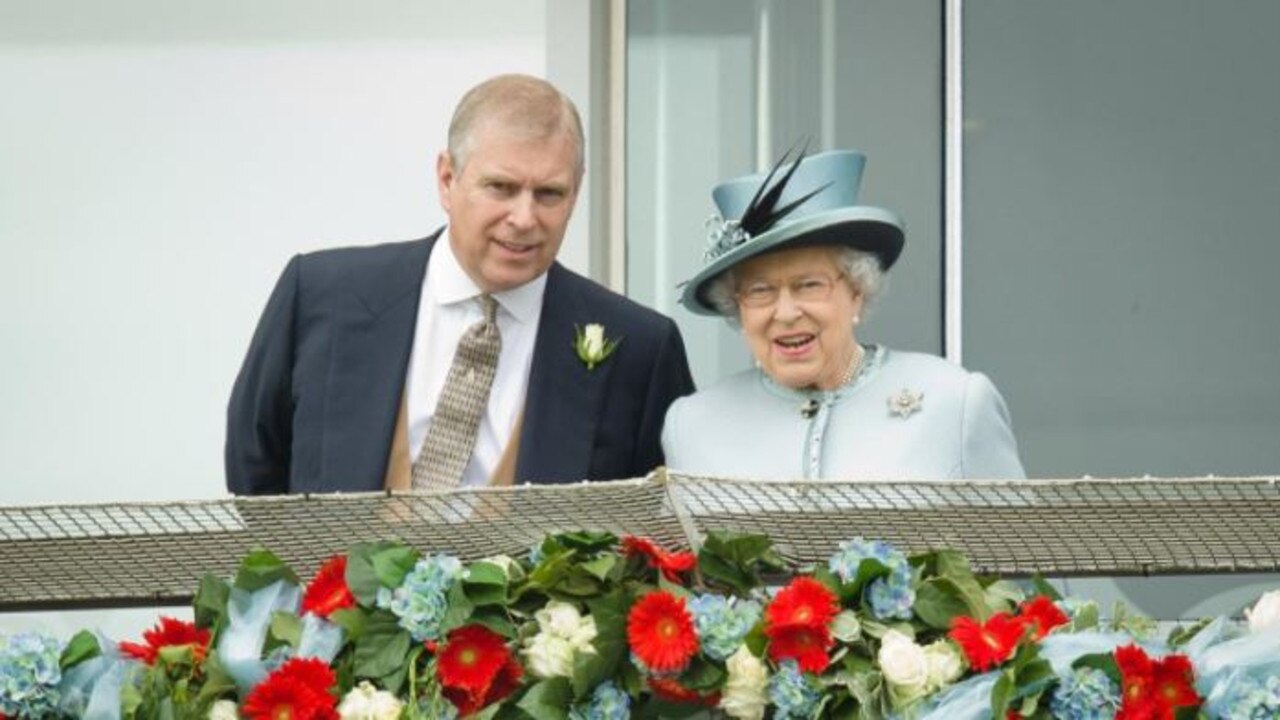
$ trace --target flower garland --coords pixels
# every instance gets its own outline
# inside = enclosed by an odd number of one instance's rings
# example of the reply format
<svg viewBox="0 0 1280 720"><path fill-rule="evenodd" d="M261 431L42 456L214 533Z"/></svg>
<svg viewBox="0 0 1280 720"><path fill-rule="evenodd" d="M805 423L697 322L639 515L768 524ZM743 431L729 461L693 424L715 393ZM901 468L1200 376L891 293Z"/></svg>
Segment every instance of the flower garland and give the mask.
<svg viewBox="0 0 1280 720"><path fill-rule="evenodd" d="M700 713L743 720L835 718L1227 718L1280 717L1280 589L1264 596L1241 623L1219 619L1179 629L1163 641L1152 636L1150 621L1121 613L1108 624L1099 620L1096 606L1059 599L1044 583L1021 585L974 573L963 556L943 550L908 556L886 543L856 538L837 546L825 566L788 569L765 536L712 533L697 554L667 549L650 539L581 532L549 536L525 558L495 557L468 563L394 543L364 544L326 561L306 584L269 552L253 552L232 581L206 576L195 598L193 622L164 617L137 642L115 642L85 631L64 642L31 632L0 638L0 719L95 717L330 720L452 719L617 720L633 717L689 717Z"/></svg>

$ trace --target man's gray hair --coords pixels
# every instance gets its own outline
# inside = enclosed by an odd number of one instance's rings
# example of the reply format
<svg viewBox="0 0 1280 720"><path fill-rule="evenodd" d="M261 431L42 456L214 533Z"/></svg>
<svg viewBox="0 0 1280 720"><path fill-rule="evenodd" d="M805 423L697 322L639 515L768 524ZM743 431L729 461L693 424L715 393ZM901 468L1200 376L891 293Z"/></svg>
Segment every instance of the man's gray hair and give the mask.
<svg viewBox="0 0 1280 720"><path fill-rule="evenodd" d="M472 132L480 124L491 121L499 124L502 128L535 139L549 138L559 132L567 132L576 145L578 158L577 171L580 178L585 167L585 149L582 125L576 106L569 98L547 81L529 75L507 74L491 78L474 87L464 95L455 109L448 131L448 149L452 163L459 173L464 168L469 154Z"/></svg>
<svg viewBox="0 0 1280 720"><path fill-rule="evenodd" d="M885 285L885 274L876 255L843 245L829 246L835 261L852 286L862 294L864 313ZM708 283L706 295L710 304L733 325L737 325L739 320L739 309L736 299L736 278L733 266Z"/></svg>

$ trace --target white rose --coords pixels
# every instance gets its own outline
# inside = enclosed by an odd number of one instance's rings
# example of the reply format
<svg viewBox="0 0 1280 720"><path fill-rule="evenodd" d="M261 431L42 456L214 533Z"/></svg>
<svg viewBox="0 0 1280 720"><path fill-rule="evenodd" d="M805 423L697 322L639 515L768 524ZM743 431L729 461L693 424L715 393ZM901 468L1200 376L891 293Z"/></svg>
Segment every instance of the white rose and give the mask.
<svg viewBox="0 0 1280 720"><path fill-rule="evenodd" d="M567 640L577 637L580 633L585 620L573 604L557 601L549 601L545 607L535 613L535 617L541 630ZM594 620L591 619L592 640L594 638Z"/></svg>
<svg viewBox="0 0 1280 720"><path fill-rule="evenodd" d="M741 720L763 720L769 701L767 695L768 673L766 665L743 645L726 662L727 677L718 707L731 717Z"/></svg>
<svg viewBox="0 0 1280 720"><path fill-rule="evenodd" d="M237 705L234 701L224 699L215 701L210 708L207 716L208 720L239 720Z"/></svg>
<svg viewBox="0 0 1280 720"><path fill-rule="evenodd" d="M1270 628L1280 625L1280 590L1273 590L1264 594L1257 602L1252 609L1246 609L1245 613L1251 632L1257 633Z"/></svg>
<svg viewBox="0 0 1280 720"><path fill-rule="evenodd" d="M928 683L931 691L936 690L951 684L958 680L965 670L965 663L958 649L950 642L946 640L938 640L923 648L927 666Z"/></svg>
<svg viewBox="0 0 1280 720"><path fill-rule="evenodd" d="M362 681L343 698L337 709L340 720L396 720L400 716L403 705L392 693L376 689L369 681Z"/></svg>
<svg viewBox="0 0 1280 720"><path fill-rule="evenodd" d="M596 323L590 323L585 326L584 332L586 348L588 354L593 357L598 357L603 354L605 344L604 337L604 327Z"/></svg>
<svg viewBox="0 0 1280 720"><path fill-rule="evenodd" d="M927 694L929 687L928 662L923 648L905 635L895 630L891 630L883 636L877 660L884 678L889 687L890 697L896 707L903 707Z"/></svg>
<svg viewBox="0 0 1280 720"><path fill-rule="evenodd" d="M525 641L525 647L522 653L526 660L526 665L530 673L538 678L571 677L576 648L567 640L544 631Z"/></svg>

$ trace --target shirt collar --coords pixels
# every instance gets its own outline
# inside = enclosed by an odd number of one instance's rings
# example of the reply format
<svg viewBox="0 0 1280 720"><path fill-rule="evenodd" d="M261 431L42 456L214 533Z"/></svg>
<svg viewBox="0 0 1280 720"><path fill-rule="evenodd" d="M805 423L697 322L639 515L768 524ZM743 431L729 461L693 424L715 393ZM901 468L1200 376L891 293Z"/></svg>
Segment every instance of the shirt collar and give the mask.
<svg viewBox="0 0 1280 720"><path fill-rule="evenodd" d="M431 289L432 299L438 306L451 305L468 301L482 294L479 288L461 266L452 248L449 235L447 231L436 243L427 269L428 285ZM500 306L519 322L524 323L535 320L541 305L548 275L544 272L529 282L517 287L493 294Z"/></svg>

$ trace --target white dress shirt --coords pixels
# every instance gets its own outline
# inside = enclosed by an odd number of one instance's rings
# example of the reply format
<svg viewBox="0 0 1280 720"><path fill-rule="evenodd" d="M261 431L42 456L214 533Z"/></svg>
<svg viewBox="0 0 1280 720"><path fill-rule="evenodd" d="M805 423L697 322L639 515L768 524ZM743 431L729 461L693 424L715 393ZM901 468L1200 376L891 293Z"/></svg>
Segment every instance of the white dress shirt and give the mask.
<svg viewBox="0 0 1280 720"><path fill-rule="evenodd" d="M406 383L408 431L411 463L416 459L425 439L460 338L467 328L484 318L479 300L480 290L461 267L451 247L447 230L434 245L424 277ZM497 321L501 335L501 349L486 412L481 419L472 456L463 472L460 484L465 486L486 484L502 456L524 404L547 276L543 274L525 285L492 295L498 302Z"/></svg>

